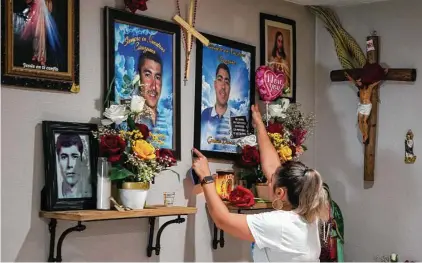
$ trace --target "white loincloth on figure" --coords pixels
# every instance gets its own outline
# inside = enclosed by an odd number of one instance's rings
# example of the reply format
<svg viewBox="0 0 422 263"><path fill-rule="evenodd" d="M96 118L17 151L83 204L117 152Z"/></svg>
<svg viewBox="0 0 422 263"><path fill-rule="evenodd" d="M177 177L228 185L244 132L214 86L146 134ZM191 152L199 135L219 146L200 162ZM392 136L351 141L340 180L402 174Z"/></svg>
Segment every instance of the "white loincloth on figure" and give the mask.
<svg viewBox="0 0 422 263"><path fill-rule="evenodd" d="M371 103L367 104L364 104L358 103L357 113L362 115L369 116L371 112L372 106L372 104Z"/></svg>

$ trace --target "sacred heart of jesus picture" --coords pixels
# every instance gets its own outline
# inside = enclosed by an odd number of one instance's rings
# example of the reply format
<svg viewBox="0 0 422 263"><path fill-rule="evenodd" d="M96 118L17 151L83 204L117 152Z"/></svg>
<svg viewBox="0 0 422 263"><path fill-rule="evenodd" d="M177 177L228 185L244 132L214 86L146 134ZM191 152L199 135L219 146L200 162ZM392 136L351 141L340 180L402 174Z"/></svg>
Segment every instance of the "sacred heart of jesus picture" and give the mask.
<svg viewBox="0 0 422 263"><path fill-rule="evenodd" d="M261 66L265 65L270 67L275 71L284 73L286 79L284 84L287 88L287 92L283 92L281 96L283 98L288 98L293 104L296 100L296 22L292 20L272 15L260 13L260 62Z"/></svg>

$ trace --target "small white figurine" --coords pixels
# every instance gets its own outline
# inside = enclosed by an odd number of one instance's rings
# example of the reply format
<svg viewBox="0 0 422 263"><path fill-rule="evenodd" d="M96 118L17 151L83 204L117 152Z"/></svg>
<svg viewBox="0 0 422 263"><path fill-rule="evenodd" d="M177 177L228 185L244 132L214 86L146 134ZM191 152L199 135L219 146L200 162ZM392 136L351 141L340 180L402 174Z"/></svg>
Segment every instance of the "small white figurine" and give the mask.
<svg viewBox="0 0 422 263"><path fill-rule="evenodd" d="M413 138L414 136L412 131L410 130L407 131L405 142L405 163L409 164L413 164L416 160L417 157L415 155L413 150L414 144Z"/></svg>

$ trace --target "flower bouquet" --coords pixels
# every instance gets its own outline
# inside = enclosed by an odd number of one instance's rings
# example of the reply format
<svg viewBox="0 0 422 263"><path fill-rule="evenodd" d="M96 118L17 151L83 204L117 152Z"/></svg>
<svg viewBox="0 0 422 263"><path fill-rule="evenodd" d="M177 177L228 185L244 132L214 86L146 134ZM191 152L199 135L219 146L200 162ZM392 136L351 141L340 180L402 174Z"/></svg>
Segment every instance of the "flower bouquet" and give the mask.
<svg viewBox="0 0 422 263"><path fill-rule="evenodd" d="M302 154L307 150L305 143L306 139L312 134L316 124L315 117L313 113L306 115L300 111L300 104L294 103L295 104L290 104L288 99L282 99L277 103L269 105L269 110L265 117L264 115L265 120L269 120L267 127L267 131L271 141L274 146L275 147L280 158L281 163L291 160L297 161Z"/></svg>
<svg viewBox="0 0 422 263"><path fill-rule="evenodd" d="M312 113L305 115L299 110L300 104L290 104L288 99L282 99L273 104L269 105L268 113L263 116L264 123L268 121L267 130L268 135L278 154L281 163L291 160L297 160L308 149L304 144L309 135L311 135L315 126L315 118ZM250 135L239 140L238 145L240 149L240 156L236 164L240 169L240 179L247 181L248 189L252 184L256 184L258 197L265 199L269 199L268 192L266 185L266 178L261 169L259 151L255 135Z"/></svg>
<svg viewBox="0 0 422 263"><path fill-rule="evenodd" d="M166 170L170 167L176 165L177 161L171 151L167 149L161 149L163 135L151 133L147 125L143 124L142 120L150 116L150 110L145 104L145 98L133 94L130 105L112 105L104 110L104 115L106 118L101 121L98 131L94 132L94 136L99 140L100 157L106 157L111 164L110 176L110 180L120 182L122 189L132 190L134 189L147 191L155 176L162 171ZM143 207L145 200L139 205L132 204L128 207L134 208L139 206ZM120 197L121 201L124 202L121 190ZM130 190L125 192L135 195ZM146 194L141 199L146 198ZM169 170L175 173L179 176L176 172Z"/></svg>
<svg viewBox="0 0 422 263"><path fill-rule="evenodd" d="M260 160L260 156L257 143L256 142L256 135L250 135L239 140L237 144L240 150L240 155L236 163L240 170L240 179L246 181L246 187L251 189L252 184L259 183L265 183L266 180L264 175L261 170Z"/></svg>

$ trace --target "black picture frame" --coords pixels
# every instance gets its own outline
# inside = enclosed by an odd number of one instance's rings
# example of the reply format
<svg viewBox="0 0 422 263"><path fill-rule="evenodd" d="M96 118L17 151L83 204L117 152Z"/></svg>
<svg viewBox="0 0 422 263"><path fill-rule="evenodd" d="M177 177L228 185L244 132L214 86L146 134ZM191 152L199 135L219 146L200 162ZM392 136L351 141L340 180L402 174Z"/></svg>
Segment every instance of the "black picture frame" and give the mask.
<svg viewBox="0 0 422 263"><path fill-rule="evenodd" d="M289 84L292 91L287 95L282 94L281 98L288 98L292 104L296 102L296 71L296 23L294 20L270 14L260 13L260 65L266 65L270 61L269 56L271 49L275 48L275 44L276 38L272 36L277 36L278 32L282 33L283 37L288 34L288 41L284 41L283 44L288 47L284 52L286 57L285 61L287 66L289 69Z"/></svg>
<svg viewBox="0 0 422 263"><path fill-rule="evenodd" d="M172 88L165 88L170 86L162 84L160 95L164 94L164 89L167 89L167 95L171 89L171 94L164 98L160 97L157 104L162 105L167 102L171 101L168 105L172 105L172 119L166 118L168 125L163 125L162 129L169 133L171 130L171 147L162 146L159 148L170 149L177 160L181 160L181 107L180 103L181 73L181 33L180 28L177 24L167 21L141 15L133 14L129 12L108 7L104 7L104 26L105 46L104 50L105 64L105 86L104 107L108 107L112 104L116 104L127 103L127 99L119 100L116 96L116 90L119 88L116 83L116 73L116 54L115 47L116 43L115 28L115 23L127 25L133 28L141 28L143 32L138 35L137 43L129 43L137 46L132 47L140 50L138 54L142 51L153 51L162 57L162 61L163 83L165 80L166 69L171 66L171 79L166 81ZM148 30L156 32L157 38L146 39L140 38ZM140 55L136 55L135 62L135 73L139 74L137 66ZM172 63L166 63L170 57ZM172 50L166 54L166 50ZM132 54L136 51L132 51L128 54ZM161 43L158 39L163 39ZM152 44L155 40L155 46ZM168 108L163 109L168 111ZM172 125L172 128L167 128ZM157 49L151 47L157 47Z"/></svg>
<svg viewBox="0 0 422 263"><path fill-rule="evenodd" d="M45 211L83 210L96 208L96 185L97 177L98 141L94 137L93 132L97 130L97 125L89 123L63 122L55 121L42 121L45 179L45 184L41 193L41 209ZM60 176L59 172L63 169L61 165L64 165L69 169L69 173L75 173L76 185L84 187L78 188L83 190L84 194L81 194L82 197L64 197L61 187L59 183ZM64 155L62 164L57 149L57 145L66 148L66 152L59 152ZM72 156L75 163L70 163ZM76 155L80 154L80 162ZM61 133L62 137L58 137ZM85 168L82 164L86 164Z"/></svg>
<svg viewBox="0 0 422 263"><path fill-rule="evenodd" d="M2 20L1 24L2 42L1 72L2 77L1 83L10 87L23 88L35 90L55 91L75 93L80 92L79 78L79 0L70 0L52 1L47 10L48 15L43 16L43 21L49 21L44 27L40 26L36 31L30 24L32 13L42 9L36 7L48 2L41 1L35 5L33 0L29 5L25 1L11 0L2 0ZM44 32L43 37L34 37L36 32ZM46 46L40 51L39 46ZM38 49L33 48L38 45Z"/></svg>
<svg viewBox="0 0 422 263"><path fill-rule="evenodd" d="M245 124L237 131L241 132L234 132L234 125L232 117L230 117L229 140L233 141L236 139L249 135L253 133L251 118L251 107L255 102L255 78L256 56L256 46L201 32L210 41L210 45L206 47L198 40L196 40L196 64L195 87L194 137L194 147L202 152L206 157L218 160L235 161L239 155L239 148L232 143L229 150L203 149L208 147L201 147L201 140L205 144L204 140L210 141L206 139L203 133L202 113L204 107L213 108L212 103L207 106L203 106L203 87L206 82L215 93L215 85L213 89L207 80L207 75L210 82L212 79L217 80L217 73L220 70L218 65L221 63L228 64L231 81L236 73L239 77L239 71L249 70L240 76L248 78L247 82L249 86L247 89L239 88L244 86L242 82L242 78L238 77L236 83L230 82L230 93L227 101L230 112L230 116L234 116L232 109L233 102L229 101L235 97L240 97L239 102L245 103L243 111L236 108L237 112L247 112L237 116L240 117L240 124ZM249 69L242 68L236 68L240 61L246 63L243 59L243 55L240 55L239 50L250 54L249 61ZM245 91L249 93L249 101L243 100L244 97L233 92L241 93ZM209 58L204 61L204 52L206 57L209 53ZM221 52L222 56L215 54L212 52ZM216 144L222 144L221 140ZM231 136L236 134L235 139ZM204 71L204 67L209 69ZM214 98L217 100L214 92ZM217 56L216 60L213 56Z"/></svg>

